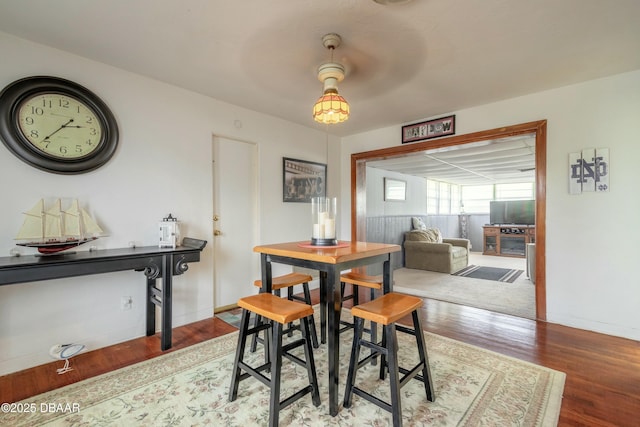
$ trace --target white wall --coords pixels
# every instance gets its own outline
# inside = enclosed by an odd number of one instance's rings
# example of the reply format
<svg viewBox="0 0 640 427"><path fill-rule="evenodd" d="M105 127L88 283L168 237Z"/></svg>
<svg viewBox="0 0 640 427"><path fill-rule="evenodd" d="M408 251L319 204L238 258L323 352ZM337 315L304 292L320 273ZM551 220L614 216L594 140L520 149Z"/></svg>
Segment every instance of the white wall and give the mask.
<svg viewBox="0 0 640 427"><path fill-rule="evenodd" d="M427 206L426 197L426 189L427 191L426 179L395 172L387 171L370 167L366 167L366 211L368 217L400 215L423 215L426 211ZM384 198L384 178L389 178L401 180L406 182L406 200L402 201L386 201Z"/></svg>
<svg viewBox="0 0 640 427"><path fill-rule="evenodd" d="M546 227L547 248L546 259L547 317L549 322L640 340L640 280L635 267L638 258L640 195L636 188L640 176L637 162L640 157L640 70L610 77L455 112L457 135L544 119L548 119ZM605 147L610 149L610 191L605 193L588 193L571 196L568 191L568 154L589 147ZM400 125L343 138L341 180L343 205L350 202L350 154L399 144ZM343 228L343 239L350 235L350 225L346 217L341 220L349 229Z"/></svg>
<svg viewBox="0 0 640 427"><path fill-rule="evenodd" d="M39 199L76 198L94 214L109 236L98 240L96 244L101 249L126 247L131 240L138 245L157 245L157 222L170 212L183 223L182 235L208 240L201 262L191 264L188 272L174 279L173 320L175 326L209 317L213 314L212 189L212 135L216 134L255 143L259 145L260 241L264 243L309 239L311 223L309 204L282 203L282 156L325 163L331 155L337 162L339 150L327 148L325 133L250 111L115 68L20 39L0 32L0 57L8 58L0 68L0 88L27 75L53 75L78 82L99 95L111 108L117 119L121 135L118 150L106 165L90 173L69 176L47 173L24 164L0 144L0 170L2 218L0 222L0 256L9 256L14 237L22 222L22 212L28 209ZM0 286L0 375L51 361L47 352L54 343L82 342L90 350L144 335L145 327L144 304L145 276L132 271L41 282ZM338 168L329 167L329 191L337 191ZM133 296L133 310L120 310L120 297ZM251 253L246 256L254 262L259 255ZM34 253L29 248L22 253Z"/></svg>

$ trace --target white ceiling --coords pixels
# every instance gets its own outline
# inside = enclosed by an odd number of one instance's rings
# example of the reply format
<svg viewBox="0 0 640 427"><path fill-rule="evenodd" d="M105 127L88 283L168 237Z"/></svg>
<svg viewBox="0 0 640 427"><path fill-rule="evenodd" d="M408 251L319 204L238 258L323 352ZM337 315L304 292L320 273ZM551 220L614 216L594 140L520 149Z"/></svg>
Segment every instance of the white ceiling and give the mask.
<svg viewBox="0 0 640 427"><path fill-rule="evenodd" d="M348 122L328 127L329 132L343 136L377 128L411 122L470 107L623 72L640 69L640 1L636 0L416 0L406 3L386 6L367 0L0 0L0 30L216 98L233 104L287 119L305 126L326 129L311 119L311 107L323 88L317 77L317 67L330 58L320 39L328 32L338 32L344 40L334 56L347 67L347 75L338 90L350 102L352 114ZM43 62L41 72L48 72L47 64Z"/></svg>
<svg viewBox="0 0 640 427"><path fill-rule="evenodd" d="M406 156L373 161L368 161L366 166L460 185L473 185L507 183L522 183L535 181L535 135L531 134L465 144L466 145L431 150Z"/></svg>

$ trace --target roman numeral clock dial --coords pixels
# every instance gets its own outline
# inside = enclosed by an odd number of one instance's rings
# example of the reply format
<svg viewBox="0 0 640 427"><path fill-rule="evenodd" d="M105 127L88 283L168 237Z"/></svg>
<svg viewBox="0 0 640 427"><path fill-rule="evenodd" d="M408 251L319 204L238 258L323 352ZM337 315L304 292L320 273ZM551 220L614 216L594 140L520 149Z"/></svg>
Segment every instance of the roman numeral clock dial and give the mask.
<svg viewBox="0 0 640 427"><path fill-rule="evenodd" d="M70 81L53 77L30 77L13 82L0 93L0 135L6 147L22 160L31 165L49 172L71 174L86 172L100 167L110 159L115 151L118 139L118 129L114 116L105 104L94 94L87 89Z"/></svg>

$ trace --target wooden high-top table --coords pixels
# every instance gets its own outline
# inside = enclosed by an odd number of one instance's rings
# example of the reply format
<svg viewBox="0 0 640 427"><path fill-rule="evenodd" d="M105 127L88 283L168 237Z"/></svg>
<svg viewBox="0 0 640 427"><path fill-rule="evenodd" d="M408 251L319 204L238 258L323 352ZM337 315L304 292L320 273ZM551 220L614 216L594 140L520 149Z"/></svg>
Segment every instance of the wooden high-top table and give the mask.
<svg viewBox="0 0 640 427"><path fill-rule="evenodd" d="M339 344L340 314L342 306L340 287L340 275L342 271L377 263L383 263L383 282L384 294L392 291L392 272L390 266L391 253L401 251L400 246L391 244L360 242L350 242L340 241L338 245L331 247L311 246L307 240L303 242L293 242L256 246L253 251L261 254L262 286L261 292L272 292L272 263L278 263L318 270L320 274L321 334L322 344L328 341L329 389L329 401L330 413L333 417L338 414Z"/></svg>

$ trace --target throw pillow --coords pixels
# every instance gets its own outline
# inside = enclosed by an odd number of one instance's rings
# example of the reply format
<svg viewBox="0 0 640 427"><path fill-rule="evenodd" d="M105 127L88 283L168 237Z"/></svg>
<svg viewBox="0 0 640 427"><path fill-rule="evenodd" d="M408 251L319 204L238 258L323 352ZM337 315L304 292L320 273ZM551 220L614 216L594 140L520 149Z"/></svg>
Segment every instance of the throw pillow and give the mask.
<svg viewBox="0 0 640 427"><path fill-rule="evenodd" d="M413 230L405 234L405 239L411 241L423 241L433 243L442 243L442 236L440 230L436 228L430 228L423 230Z"/></svg>
<svg viewBox="0 0 640 427"><path fill-rule="evenodd" d="M421 218L417 217L412 217L412 226L414 230L426 230L427 228L425 224Z"/></svg>
<svg viewBox="0 0 640 427"><path fill-rule="evenodd" d="M436 228L431 228L424 230L431 238L431 241L437 243L442 243L443 240L442 237L440 230Z"/></svg>

